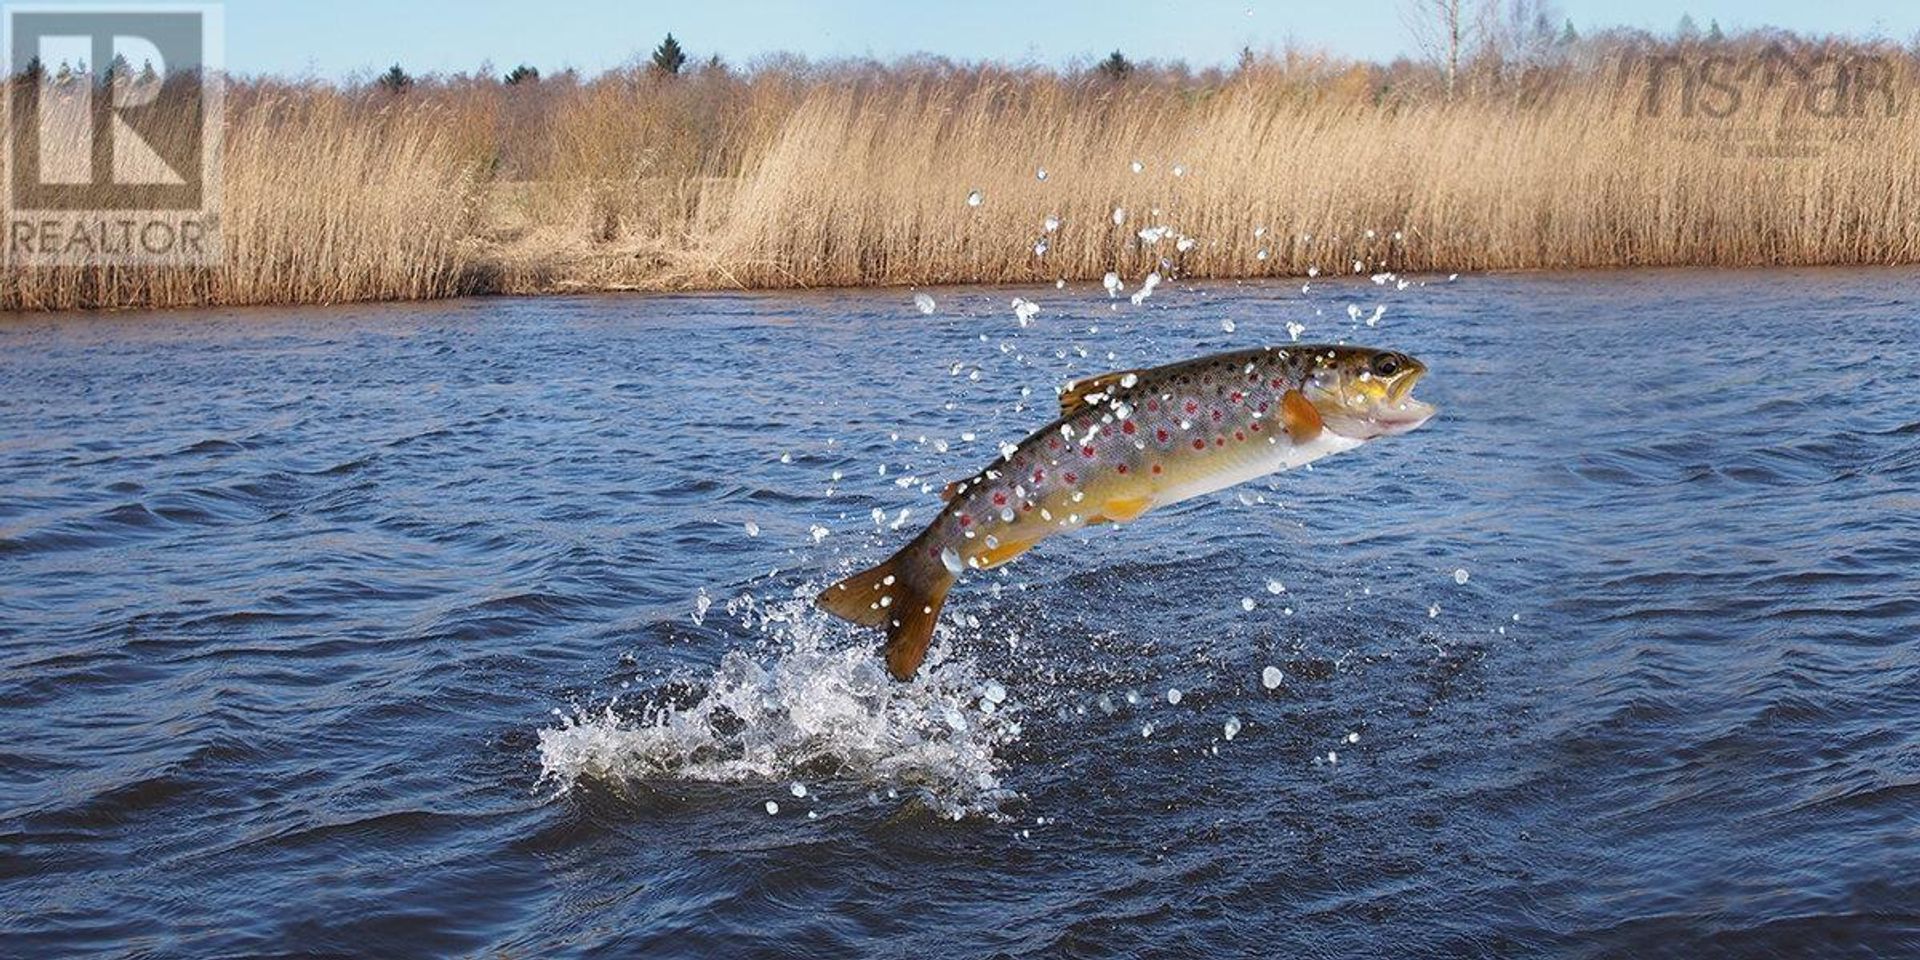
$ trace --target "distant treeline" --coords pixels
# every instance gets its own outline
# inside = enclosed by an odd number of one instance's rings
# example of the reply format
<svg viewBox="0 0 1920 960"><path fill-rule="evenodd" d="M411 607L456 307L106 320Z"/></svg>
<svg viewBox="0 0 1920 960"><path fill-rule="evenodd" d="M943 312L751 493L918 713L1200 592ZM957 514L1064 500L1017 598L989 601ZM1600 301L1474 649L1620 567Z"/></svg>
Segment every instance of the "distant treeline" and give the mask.
<svg viewBox="0 0 1920 960"><path fill-rule="evenodd" d="M627 66L591 77L529 66L417 77L402 66L347 84L233 77L226 82L222 265L208 268L8 268L0 308L338 301L550 290L1034 281L1123 275L1258 276L1328 272L1602 266L1891 263L1920 261L1920 47L1690 26L1664 38L1627 30L1584 34L1521 5L1509 17L1476 20L1468 44L1379 65L1305 51L1243 52L1234 66L1204 69L1111 56L1067 69L914 58L885 63L769 57L738 67L669 40Z"/></svg>

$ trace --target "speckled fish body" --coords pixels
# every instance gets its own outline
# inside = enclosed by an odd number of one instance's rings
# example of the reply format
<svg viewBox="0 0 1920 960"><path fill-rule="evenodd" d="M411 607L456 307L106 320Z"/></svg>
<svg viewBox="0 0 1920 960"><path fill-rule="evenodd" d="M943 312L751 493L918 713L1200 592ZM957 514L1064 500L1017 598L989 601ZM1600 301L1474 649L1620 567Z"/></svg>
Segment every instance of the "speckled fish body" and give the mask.
<svg viewBox="0 0 1920 960"><path fill-rule="evenodd" d="M964 570L997 568L1052 536L1091 524L1133 521L1149 511L1357 447L1372 438L1412 430L1432 416L1434 409L1406 395L1426 368L1402 354L1344 346L1289 345L1225 353L1149 369L1118 371L1075 382L1061 393L1061 415L976 475L947 486L948 505L923 533L886 563L826 589L818 602L849 621L888 628L887 660L893 675L905 680L918 668L946 591Z"/></svg>

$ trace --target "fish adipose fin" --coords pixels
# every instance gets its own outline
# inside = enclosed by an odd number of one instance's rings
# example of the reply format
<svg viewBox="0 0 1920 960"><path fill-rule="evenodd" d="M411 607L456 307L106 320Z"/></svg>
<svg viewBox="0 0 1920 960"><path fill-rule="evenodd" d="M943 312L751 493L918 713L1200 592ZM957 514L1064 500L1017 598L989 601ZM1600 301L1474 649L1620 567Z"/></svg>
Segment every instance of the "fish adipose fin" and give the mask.
<svg viewBox="0 0 1920 960"><path fill-rule="evenodd" d="M884 651L889 672L898 680L909 680L922 663L942 606L955 577L937 557L930 557L926 546L916 541L878 566L849 577L827 588L815 599L818 606L836 616L864 626L885 627L887 635Z"/></svg>
<svg viewBox="0 0 1920 960"><path fill-rule="evenodd" d="M1282 421L1288 434L1295 444L1304 444L1318 438L1324 428L1324 422L1318 410L1299 389L1292 389L1283 394L1281 406Z"/></svg>
<svg viewBox="0 0 1920 960"><path fill-rule="evenodd" d="M1072 382L1062 389L1059 399L1061 416L1070 415L1090 402L1089 398L1097 395L1103 400L1116 387L1128 386L1128 378L1137 378L1144 371L1136 370L1124 370L1105 373Z"/></svg>

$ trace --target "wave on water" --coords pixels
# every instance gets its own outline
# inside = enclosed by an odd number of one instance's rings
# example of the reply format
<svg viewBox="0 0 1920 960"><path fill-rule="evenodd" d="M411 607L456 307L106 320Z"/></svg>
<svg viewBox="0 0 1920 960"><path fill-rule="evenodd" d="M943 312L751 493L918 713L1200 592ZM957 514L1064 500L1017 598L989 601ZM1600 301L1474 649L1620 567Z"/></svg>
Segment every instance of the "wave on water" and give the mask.
<svg viewBox="0 0 1920 960"><path fill-rule="evenodd" d="M563 794L583 779L618 785L637 782L766 783L799 789L808 780L858 784L871 791L918 800L945 818L998 817L1000 805L1017 795L1002 783L1005 766L1001 751L1021 736L1018 712L1002 684L982 675L971 660L947 658L945 637L937 642L921 674L908 684L889 678L868 637L847 645L847 632L801 597L765 605L749 596L728 603L727 611L767 639L757 651L728 651L710 677L693 683L691 693L672 696L656 693L634 708L617 700L564 717L561 726L538 731L543 783L557 784Z"/></svg>

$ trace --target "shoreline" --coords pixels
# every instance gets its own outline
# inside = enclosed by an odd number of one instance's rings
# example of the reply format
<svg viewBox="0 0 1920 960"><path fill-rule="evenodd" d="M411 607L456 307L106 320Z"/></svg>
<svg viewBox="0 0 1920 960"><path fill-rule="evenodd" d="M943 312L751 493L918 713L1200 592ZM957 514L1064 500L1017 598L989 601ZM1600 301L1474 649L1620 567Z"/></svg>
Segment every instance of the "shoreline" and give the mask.
<svg viewBox="0 0 1920 960"><path fill-rule="evenodd" d="M85 315L153 315L213 311L254 311L449 304L466 301L590 298L628 295L669 297L719 294L820 295L874 291L916 292L961 289L1055 289L1055 280L938 281L934 282L734 287L714 286L650 287L628 286L551 288L536 290L472 290L418 298L375 298L337 301L215 302L158 306L124 305L35 310L0 310L0 320L13 322ZM1600 272L1644 277L1690 273L1716 276L1749 273L1820 273L1840 271L1920 270L1920 260L1887 263L1675 264L1510 267L1467 271L1381 269L1403 279L1416 280L1438 276L1443 284L1451 274L1461 279L1557 276L1573 279ZM1163 281L1162 288L1177 284L1209 285L1327 283L1369 278L1368 273L1336 275L1179 276ZM1100 286L1099 278L1065 278L1070 287L1060 293L1073 293L1072 287Z"/></svg>

